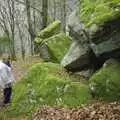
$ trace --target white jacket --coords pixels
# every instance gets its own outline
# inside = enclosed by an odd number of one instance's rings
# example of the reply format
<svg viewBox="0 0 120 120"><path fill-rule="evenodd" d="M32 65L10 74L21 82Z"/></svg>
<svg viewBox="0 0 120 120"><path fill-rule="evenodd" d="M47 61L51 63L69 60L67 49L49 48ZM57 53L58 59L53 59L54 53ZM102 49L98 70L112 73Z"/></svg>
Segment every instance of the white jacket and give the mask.
<svg viewBox="0 0 120 120"><path fill-rule="evenodd" d="M13 82L14 80L14 78L10 67L9 67L1 61L0 62L0 86L1 88L5 88L6 85Z"/></svg>

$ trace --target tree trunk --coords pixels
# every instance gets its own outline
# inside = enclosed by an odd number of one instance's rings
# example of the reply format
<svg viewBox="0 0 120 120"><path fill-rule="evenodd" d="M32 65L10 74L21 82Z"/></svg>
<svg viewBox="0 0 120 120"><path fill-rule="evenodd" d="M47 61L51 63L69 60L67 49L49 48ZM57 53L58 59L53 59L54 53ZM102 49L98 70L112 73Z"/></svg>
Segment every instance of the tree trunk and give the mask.
<svg viewBox="0 0 120 120"><path fill-rule="evenodd" d="M34 52L34 45L33 47L34 44L33 43L35 36L34 30L33 29L31 16L30 5L30 1L29 0L25 0L26 2L26 8L27 16L28 26L28 30L30 35L31 43L31 53L33 56Z"/></svg>
<svg viewBox="0 0 120 120"><path fill-rule="evenodd" d="M56 0L53 0L54 8L54 18L53 18L55 22L56 18Z"/></svg>
<svg viewBox="0 0 120 120"><path fill-rule="evenodd" d="M66 31L66 0L62 0L61 3L62 4L61 7L61 11L62 23L62 28L64 31L65 33Z"/></svg>
<svg viewBox="0 0 120 120"><path fill-rule="evenodd" d="M47 25L47 21L48 23L47 19L48 21L48 0L42 0L42 29L46 27Z"/></svg>
<svg viewBox="0 0 120 120"><path fill-rule="evenodd" d="M20 40L21 44L21 51L22 59L25 60L25 49L23 39L23 35L21 30L20 27L19 22L17 25L19 33Z"/></svg>
<svg viewBox="0 0 120 120"><path fill-rule="evenodd" d="M8 3L8 7L10 18L9 25L10 23L11 35L10 39L11 43L11 55L12 59L16 59L15 46L15 4L14 0L9 0Z"/></svg>

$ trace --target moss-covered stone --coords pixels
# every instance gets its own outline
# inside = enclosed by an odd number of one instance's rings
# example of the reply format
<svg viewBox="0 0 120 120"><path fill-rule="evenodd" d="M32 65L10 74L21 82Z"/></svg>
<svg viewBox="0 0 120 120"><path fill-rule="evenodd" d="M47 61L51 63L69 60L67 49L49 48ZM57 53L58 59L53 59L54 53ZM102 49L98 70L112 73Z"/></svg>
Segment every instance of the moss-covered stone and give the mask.
<svg viewBox="0 0 120 120"><path fill-rule="evenodd" d="M66 33L61 32L57 34L56 34L51 37L47 38L49 39L44 39L42 43L43 45L44 43L47 44L49 55L50 56L50 60L49 61L55 62L59 62L60 64L60 62L68 50L70 45L72 42L71 38L68 36L64 34Z"/></svg>
<svg viewBox="0 0 120 120"><path fill-rule="evenodd" d="M50 50L53 55L51 56L55 56L55 57L58 63L59 62L60 62L68 50L70 45L72 42L71 38L68 36L67 37L64 33L61 33L57 34L45 40L46 41L48 46Z"/></svg>
<svg viewBox="0 0 120 120"><path fill-rule="evenodd" d="M108 100L119 100L120 98L120 63L118 62L114 62L115 61L111 62L106 62L103 67L104 68L102 68L96 73L91 77L90 82L90 87L92 91L95 96L95 97Z"/></svg>
<svg viewBox="0 0 120 120"><path fill-rule="evenodd" d="M9 114L14 115L27 114L31 114L32 111L39 107L43 105L56 105L71 106L75 106L80 105L83 103L87 102L87 100L91 98L90 92L88 86L82 83L80 84L73 83L69 80L71 79L70 77L60 65L51 63L40 63L33 66L28 73L22 80L17 82L13 88L14 92L12 103L8 110Z"/></svg>
<svg viewBox="0 0 120 120"><path fill-rule="evenodd" d="M56 62L60 62L63 57L67 51L71 43L71 41L70 37L65 35L66 34L61 31L60 32L61 25L60 27L61 22L58 20L54 22L47 27L39 33L35 40L35 43L41 47L38 48L42 48L42 44L43 45L47 43L48 52L50 57L49 61ZM44 57L43 58L44 60Z"/></svg>
<svg viewBox="0 0 120 120"><path fill-rule="evenodd" d="M120 0L80 0L80 19L85 22L86 26L88 27L92 25L92 24L96 24L101 25L106 21L111 20L109 19L114 19L119 16L120 16Z"/></svg>
<svg viewBox="0 0 120 120"><path fill-rule="evenodd" d="M36 43L41 43L43 39L49 38L50 37L54 35L55 34L56 34L60 32L61 25L61 21L57 20L55 21L49 25L47 25L49 26L39 32L35 40Z"/></svg>

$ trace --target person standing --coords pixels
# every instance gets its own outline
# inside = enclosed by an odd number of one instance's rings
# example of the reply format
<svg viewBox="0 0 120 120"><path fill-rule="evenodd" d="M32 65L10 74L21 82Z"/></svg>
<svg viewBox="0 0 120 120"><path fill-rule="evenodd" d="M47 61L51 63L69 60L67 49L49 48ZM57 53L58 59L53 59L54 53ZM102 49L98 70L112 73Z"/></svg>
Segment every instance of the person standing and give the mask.
<svg viewBox="0 0 120 120"><path fill-rule="evenodd" d="M13 73L12 75L11 65L9 60L7 57L5 60L5 58L1 61L0 62L0 86L3 90L3 95L4 97L2 105L8 104L10 102L12 93L12 84L14 80Z"/></svg>

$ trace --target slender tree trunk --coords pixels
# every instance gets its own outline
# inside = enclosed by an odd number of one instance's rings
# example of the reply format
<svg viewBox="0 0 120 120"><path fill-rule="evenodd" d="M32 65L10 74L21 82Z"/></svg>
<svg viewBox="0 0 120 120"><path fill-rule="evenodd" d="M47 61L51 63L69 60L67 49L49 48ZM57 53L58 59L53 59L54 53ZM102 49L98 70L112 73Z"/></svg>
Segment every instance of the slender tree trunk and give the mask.
<svg viewBox="0 0 120 120"><path fill-rule="evenodd" d="M61 7L61 16L62 18L61 17L62 21L62 28L64 31L65 33L66 31L66 0L62 0L61 3L62 4Z"/></svg>
<svg viewBox="0 0 120 120"><path fill-rule="evenodd" d="M34 42L35 35L32 24L31 14L30 7L30 1L29 0L25 0L26 2L26 8L27 16L28 26L28 30L30 35L31 43L31 53L33 56L34 52L34 47L33 44L34 46L33 40Z"/></svg>
<svg viewBox="0 0 120 120"><path fill-rule="evenodd" d="M48 21L48 0L42 0L42 29L46 27L48 22L47 19Z"/></svg>
<svg viewBox="0 0 120 120"><path fill-rule="evenodd" d="M36 12L34 8L33 10L33 15L32 13L33 17L33 29L36 34ZM33 2L33 6L36 6L36 2L34 0Z"/></svg>
<svg viewBox="0 0 120 120"><path fill-rule="evenodd" d="M15 4L14 0L9 0L7 4L8 4L8 7L10 18L9 22L11 31L11 35L10 39L11 43L10 41L11 45L11 55L13 59L16 59L15 46Z"/></svg>
<svg viewBox="0 0 120 120"><path fill-rule="evenodd" d="M34 8L33 10L33 15L32 13L33 17L33 28L35 34L36 32L36 26L37 28L36 21L36 12ZM37 49L38 49L35 43L34 44L34 49L33 47L34 51L34 54L37 54ZM37 5L36 4L35 0L34 2L33 0L33 6Z"/></svg>
<svg viewBox="0 0 120 120"><path fill-rule="evenodd" d="M54 22L56 19L56 0L53 0L54 8Z"/></svg>
<svg viewBox="0 0 120 120"><path fill-rule="evenodd" d="M66 7L66 0L63 0L64 4L63 5L63 12L64 10L63 15L64 13L63 17L64 15L63 19L64 17L63 23L64 28L63 29L66 33L66 12L67 14Z"/></svg>
<svg viewBox="0 0 120 120"><path fill-rule="evenodd" d="M25 49L23 39L23 35L21 30L20 27L19 22L17 26L18 28L19 34L21 45L21 51L22 59L25 60Z"/></svg>
<svg viewBox="0 0 120 120"><path fill-rule="evenodd" d="M11 43L11 55L13 59L16 59L15 47L15 43L14 32L12 30Z"/></svg>

